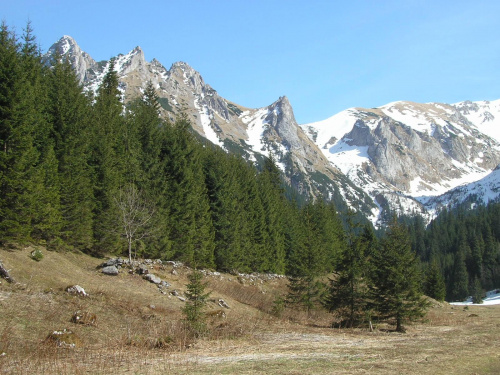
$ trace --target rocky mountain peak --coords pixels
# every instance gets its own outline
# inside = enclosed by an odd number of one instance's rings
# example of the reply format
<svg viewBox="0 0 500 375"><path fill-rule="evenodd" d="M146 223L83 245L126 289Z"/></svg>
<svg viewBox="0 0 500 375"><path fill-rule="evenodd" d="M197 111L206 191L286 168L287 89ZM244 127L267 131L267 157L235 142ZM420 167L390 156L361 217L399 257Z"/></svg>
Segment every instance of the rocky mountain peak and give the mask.
<svg viewBox="0 0 500 375"><path fill-rule="evenodd" d="M125 55L120 54L116 59L115 64L115 68L120 75L126 75L134 71L145 71L147 68L147 63L145 59L144 53L141 47L137 46L131 51Z"/></svg>
<svg viewBox="0 0 500 375"><path fill-rule="evenodd" d="M76 72L80 83L83 83L93 78L97 64L86 52L83 52L77 43L71 36L65 35L49 48L48 52L45 54L43 59L47 65L50 65L53 58L57 56L62 59L64 58L68 60Z"/></svg>
<svg viewBox="0 0 500 375"><path fill-rule="evenodd" d="M270 128L274 129L282 141L282 143L288 150L293 149L297 150L302 148L303 144L299 135L299 131L302 132L296 121L291 104L286 96L283 96L269 106L269 110L264 122L269 123Z"/></svg>

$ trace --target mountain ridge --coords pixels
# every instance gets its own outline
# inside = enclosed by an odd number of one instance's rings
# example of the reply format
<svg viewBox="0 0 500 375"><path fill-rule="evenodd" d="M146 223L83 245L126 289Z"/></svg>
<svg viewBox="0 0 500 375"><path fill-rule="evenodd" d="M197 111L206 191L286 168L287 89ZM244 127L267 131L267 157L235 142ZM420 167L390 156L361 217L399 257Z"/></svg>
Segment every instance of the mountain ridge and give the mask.
<svg viewBox="0 0 500 375"><path fill-rule="evenodd" d="M212 143L227 150L237 150L247 160L257 163L264 157L273 157L283 173L285 180L301 194L309 198L321 195L361 212L378 226L390 212L409 214L419 213L430 220L437 210L424 196L438 196L464 183L470 183L485 176L500 164L500 104L500 100L491 102L462 102L454 104L434 103L393 102L377 108L350 108L320 122L300 125L296 122L292 106L285 95L268 106L255 109L244 107L222 97L204 81L200 73L184 62L174 62L168 70L156 58L147 63L141 47L136 47L126 55L120 54L113 58L118 76L124 104L140 96L146 83L151 80L158 93L163 115L171 121L182 112L187 114L195 131ZM67 57L85 88L95 93L111 61L95 62L70 36L64 36L50 48L45 56L48 62L52 56Z"/></svg>

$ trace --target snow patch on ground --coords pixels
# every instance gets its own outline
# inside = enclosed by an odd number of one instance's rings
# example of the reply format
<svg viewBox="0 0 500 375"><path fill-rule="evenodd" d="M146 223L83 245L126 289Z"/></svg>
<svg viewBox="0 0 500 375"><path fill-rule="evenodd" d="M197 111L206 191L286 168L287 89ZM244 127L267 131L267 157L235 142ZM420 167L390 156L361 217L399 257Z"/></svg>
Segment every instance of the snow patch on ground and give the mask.
<svg viewBox="0 0 500 375"><path fill-rule="evenodd" d="M264 141L264 133L269 126L270 126L266 119L269 114L269 107L264 107L254 112L248 111L243 112L240 116L241 119L247 126L246 132L248 137L245 141L247 145L249 145L254 153L258 153L270 158L274 150L275 162L276 166L282 171L285 172L286 168L286 164L279 161L282 155L285 155L289 150L282 144L278 143L274 143L272 151ZM273 110L275 115L279 115L279 109L276 108ZM249 160L256 161L255 156L251 155Z"/></svg>
<svg viewBox="0 0 500 375"><path fill-rule="evenodd" d="M466 300L462 302L452 302L449 304L454 305L474 305L478 306L489 305L500 305L500 289L494 289L496 290L489 291L487 292L482 304L474 304L472 301L472 297L470 297Z"/></svg>

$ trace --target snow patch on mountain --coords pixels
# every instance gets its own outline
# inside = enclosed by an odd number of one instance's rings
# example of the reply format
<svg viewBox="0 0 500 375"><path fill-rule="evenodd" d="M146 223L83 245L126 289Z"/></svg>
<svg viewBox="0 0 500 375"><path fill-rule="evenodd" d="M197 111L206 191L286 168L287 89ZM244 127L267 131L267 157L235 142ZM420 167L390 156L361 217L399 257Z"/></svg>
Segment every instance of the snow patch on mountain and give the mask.
<svg viewBox="0 0 500 375"><path fill-rule="evenodd" d="M252 114L249 110L242 113L240 117L245 124L247 124L247 131L248 139L244 141L251 147L254 152L261 152L265 151L265 146L262 139L266 125L267 124L265 120L268 110L267 108L261 108L256 112Z"/></svg>
<svg viewBox="0 0 500 375"><path fill-rule="evenodd" d="M303 130L317 145L332 165L340 169L346 176L375 200L380 207L389 207L393 210L401 213L421 211L431 218L436 208L422 205L434 197L438 197L454 188L480 180L487 176L500 160L500 100L492 102L463 102L452 105L440 103L417 103L401 101L390 103L378 108L350 108L320 122L302 125Z"/></svg>
<svg viewBox="0 0 500 375"><path fill-rule="evenodd" d="M472 102L468 101L456 103L454 105L457 109L470 123L475 124L478 130L492 138L500 142L500 99L493 101L484 101Z"/></svg>
<svg viewBox="0 0 500 375"><path fill-rule="evenodd" d="M479 203L486 204L491 201L496 201L500 200L500 166L493 171L481 179L473 182L463 184L463 185L456 187L439 196L427 196L417 197L415 198L425 206L433 218L444 208L449 208L455 205L464 203L466 201L470 201L472 206Z"/></svg>
<svg viewBox="0 0 500 375"><path fill-rule="evenodd" d="M217 134L211 125L212 123L213 116L206 105L203 105L201 108L195 101L194 104L199 113L201 122L205 136L209 141L223 148L224 148L224 145L219 138Z"/></svg>

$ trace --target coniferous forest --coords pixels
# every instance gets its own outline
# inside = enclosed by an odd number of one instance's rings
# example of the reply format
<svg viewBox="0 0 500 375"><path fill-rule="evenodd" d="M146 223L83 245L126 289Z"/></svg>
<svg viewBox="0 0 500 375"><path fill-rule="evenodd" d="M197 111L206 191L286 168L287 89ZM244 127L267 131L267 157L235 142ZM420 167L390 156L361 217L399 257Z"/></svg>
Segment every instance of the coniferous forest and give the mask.
<svg viewBox="0 0 500 375"><path fill-rule="evenodd" d="M288 197L279 170L271 158L257 166L199 139L193 132L186 116L180 116L172 123L160 118L158 98L151 82L145 87L142 97L124 106L118 86L118 77L111 64L95 96L80 85L69 63L55 59L50 68L44 63L30 24L19 38L3 23L0 32L0 241L5 244L10 242L43 244L49 249L64 251L78 250L97 256L108 254L182 261L194 267L227 271L280 273L290 275L290 293L286 300L309 309L319 305L341 313L345 324L353 325L365 318L361 312L376 311L381 315L394 317L399 327L402 320L420 315L424 307L420 295L424 293L439 300L458 300L500 286L500 203L493 203L470 210L445 211L427 227L420 218L394 220L385 234L377 236L370 225L357 223L352 212L338 212L333 203L317 198L300 204ZM326 284L317 281L327 275L331 278Z"/></svg>

